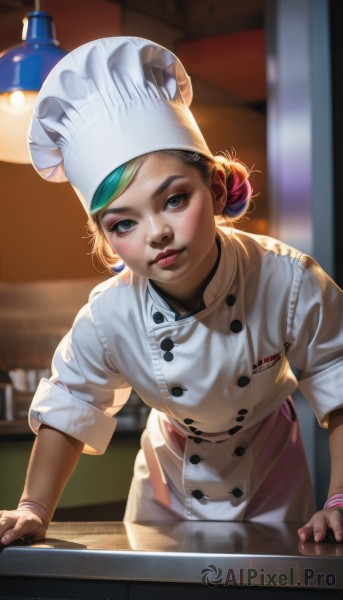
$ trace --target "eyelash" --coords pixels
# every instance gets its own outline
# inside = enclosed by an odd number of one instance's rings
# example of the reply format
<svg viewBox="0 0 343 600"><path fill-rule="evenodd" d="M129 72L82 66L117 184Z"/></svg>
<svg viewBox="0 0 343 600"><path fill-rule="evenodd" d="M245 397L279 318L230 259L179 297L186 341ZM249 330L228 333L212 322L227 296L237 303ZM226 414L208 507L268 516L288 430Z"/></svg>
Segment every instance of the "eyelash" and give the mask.
<svg viewBox="0 0 343 600"><path fill-rule="evenodd" d="M129 224L135 223L133 220L129 219L123 219L118 221L113 224L108 228L108 232L113 233L111 232L115 232L120 235L130 231L131 227L123 231L121 231L120 232L119 227L125 223L131 223Z"/></svg>
<svg viewBox="0 0 343 600"><path fill-rule="evenodd" d="M185 192L179 192L172 194L168 197L166 201L165 206L172 200L177 199L181 199L181 200L180 204L184 203L188 198L188 194ZM173 208L177 208L181 205L176 206L178 207L171 207Z"/></svg>
<svg viewBox="0 0 343 600"><path fill-rule="evenodd" d="M131 219L122 219L114 223L108 228L108 232L111 233L115 232L118 235L122 235L130 231L133 228L131 227L122 231L119 230L119 227L125 223L135 224L135 221ZM164 206L168 210L168 203L176 199L180 199L178 206L172 206L169 210L177 209L181 205L188 199L188 194L185 192L179 192L181 193L176 193L169 196L166 201Z"/></svg>

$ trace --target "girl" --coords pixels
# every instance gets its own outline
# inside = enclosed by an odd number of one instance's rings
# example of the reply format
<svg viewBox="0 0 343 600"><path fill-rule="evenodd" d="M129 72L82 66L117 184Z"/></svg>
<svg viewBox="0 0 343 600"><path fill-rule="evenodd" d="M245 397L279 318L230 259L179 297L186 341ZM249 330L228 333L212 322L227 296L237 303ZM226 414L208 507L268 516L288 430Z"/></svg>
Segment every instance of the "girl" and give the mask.
<svg viewBox="0 0 343 600"><path fill-rule="evenodd" d="M61 493L82 452L103 453L115 430L115 414L121 409L133 387L151 409L137 458L125 516L125 521L206 520L300 521L306 524L298 530L301 541L323 541L329 527L338 542L343 540L343 443L341 291L311 258L276 240L237 231L230 224L247 210L252 191L247 169L227 155L213 157L188 107L192 99L191 83L181 63L171 52L148 40L122 37L98 40L73 51L54 68L39 95L29 137L33 165L42 176L57 182L68 178L89 214L95 252L118 274L96 288L54 354L51 379L40 381L28 418L37 435L19 508L1 513L0 539L4 545L24 536L36 540L43 538ZM329 430L332 467L328 499L322 511L316 512L296 412L290 395L298 386L311 404L321 425ZM299 383L289 366L293 365L301 374ZM215 217L224 217L229 223L217 223Z"/></svg>

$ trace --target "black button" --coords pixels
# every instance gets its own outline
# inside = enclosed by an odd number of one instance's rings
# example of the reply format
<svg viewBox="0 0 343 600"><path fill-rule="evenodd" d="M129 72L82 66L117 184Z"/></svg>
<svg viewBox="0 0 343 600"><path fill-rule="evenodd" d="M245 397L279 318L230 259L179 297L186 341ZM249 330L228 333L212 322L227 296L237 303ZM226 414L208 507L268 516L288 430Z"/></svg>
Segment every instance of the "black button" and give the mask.
<svg viewBox="0 0 343 600"><path fill-rule="evenodd" d="M174 357L173 353L169 352L165 352L163 356L164 360L168 362L171 362L172 361Z"/></svg>
<svg viewBox="0 0 343 600"><path fill-rule="evenodd" d="M243 327L242 323L238 320L233 320L230 325L230 327L231 331L235 333L239 333L242 329Z"/></svg>
<svg viewBox="0 0 343 600"><path fill-rule="evenodd" d="M171 392L172 396L176 397L180 397L182 396L184 392L182 388L180 386L176 386L172 388L171 387Z"/></svg>
<svg viewBox="0 0 343 600"><path fill-rule="evenodd" d="M189 418L185 418L184 421L185 424L189 425L193 423L194 422L193 419Z"/></svg>
<svg viewBox="0 0 343 600"><path fill-rule="evenodd" d="M196 490L192 491L192 496L197 499L199 500L203 498L204 494L199 490Z"/></svg>
<svg viewBox="0 0 343 600"><path fill-rule="evenodd" d="M194 441L194 443L198 444L202 443L203 440L202 439L198 437L193 437L191 436L188 438Z"/></svg>
<svg viewBox="0 0 343 600"><path fill-rule="evenodd" d="M236 426L228 430L229 435L233 435L239 431L241 428L242 430L242 426Z"/></svg>
<svg viewBox="0 0 343 600"><path fill-rule="evenodd" d="M248 410L246 409L240 409L238 412L239 415L244 415L248 413Z"/></svg>
<svg viewBox="0 0 343 600"><path fill-rule="evenodd" d="M160 344L160 348L165 351L169 351L173 349L174 345L174 342L169 338L165 338Z"/></svg>
<svg viewBox="0 0 343 600"><path fill-rule="evenodd" d="M192 426L190 426L189 429L194 433L197 435L201 435L202 433L202 431L198 430L196 427Z"/></svg>
<svg viewBox="0 0 343 600"><path fill-rule="evenodd" d="M243 494L242 490L238 488L234 488L231 493L232 493L233 496L237 498L240 498Z"/></svg>
<svg viewBox="0 0 343 600"><path fill-rule="evenodd" d="M234 305L236 301L236 297L233 295L231 294L227 296L226 300L226 304L231 307L232 306Z"/></svg>
<svg viewBox="0 0 343 600"><path fill-rule="evenodd" d="M250 378L247 376L242 376L238 379L237 383L239 387L246 387L250 382Z"/></svg>
<svg viewBox="0 0 343 600"><path fill-rule="evenodd" d="M201 461L201 457L200 456L195 454L190 457L190 462L195 465L196 464L197 464Z"/></svg>
<svg viewBox="0 0 343 600"><path fill-rule="evenodd" d="M235 451L236 456L243 456L245 453L245 448L240 446L236 448Z"/></svg>
<svg viewBox="0 0 343 600"><path fill-rule="evenodd" d="M152 317L155 323L158 324L164 322L164 317L162 313L160 312L155 312Z"/></svg>
<svg viewBox="0 0 343 600"><path fill-rule="evenodd" d="M240 416L236 418L236 422L240 422L244 421L245 417L244 416Z"/></svg>

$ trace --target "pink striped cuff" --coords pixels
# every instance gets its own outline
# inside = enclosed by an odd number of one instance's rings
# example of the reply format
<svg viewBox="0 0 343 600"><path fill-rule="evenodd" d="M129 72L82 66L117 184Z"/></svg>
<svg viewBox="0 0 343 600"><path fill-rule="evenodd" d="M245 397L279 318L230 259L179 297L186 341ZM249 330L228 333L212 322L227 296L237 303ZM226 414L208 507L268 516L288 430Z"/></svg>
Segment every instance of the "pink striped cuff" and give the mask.
<svg viewBox="0 0 343 600"><path fill-rule="evenodd" d="M330 508L336 506L343 506L343 494L335 494L333 495L327 499L324 505L324 509L326 508Z"/></svg>

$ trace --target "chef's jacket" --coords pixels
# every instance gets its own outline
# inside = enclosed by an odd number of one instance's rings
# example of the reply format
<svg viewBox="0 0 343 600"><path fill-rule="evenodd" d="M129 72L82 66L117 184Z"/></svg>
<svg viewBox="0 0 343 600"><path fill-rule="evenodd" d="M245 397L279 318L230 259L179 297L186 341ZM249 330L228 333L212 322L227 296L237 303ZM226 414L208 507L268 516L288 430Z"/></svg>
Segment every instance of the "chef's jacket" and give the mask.
<svg viewBox="0 0 343 600"><path fill-rule="evenodd" d="M114 416L126 401L132 387L151 409L137 460L126 513L126 520L186 519L235 520L303 520L314 510L313 496L295 410L290 395L298 386L311 405L320 424L326 428L329 413L343 405L342 330L342 293L313 259L274 239L218 227L220 258L215 272L205 288L200 309L194 314L180 316L152 283L128 270L98 286L91 294L88 304L81 309L70 331L61 342L54 355L51 378L40 382L30 409L29 421L34 432L44 423L83 441L85 453L104 453L117 424Z"/></svg>

